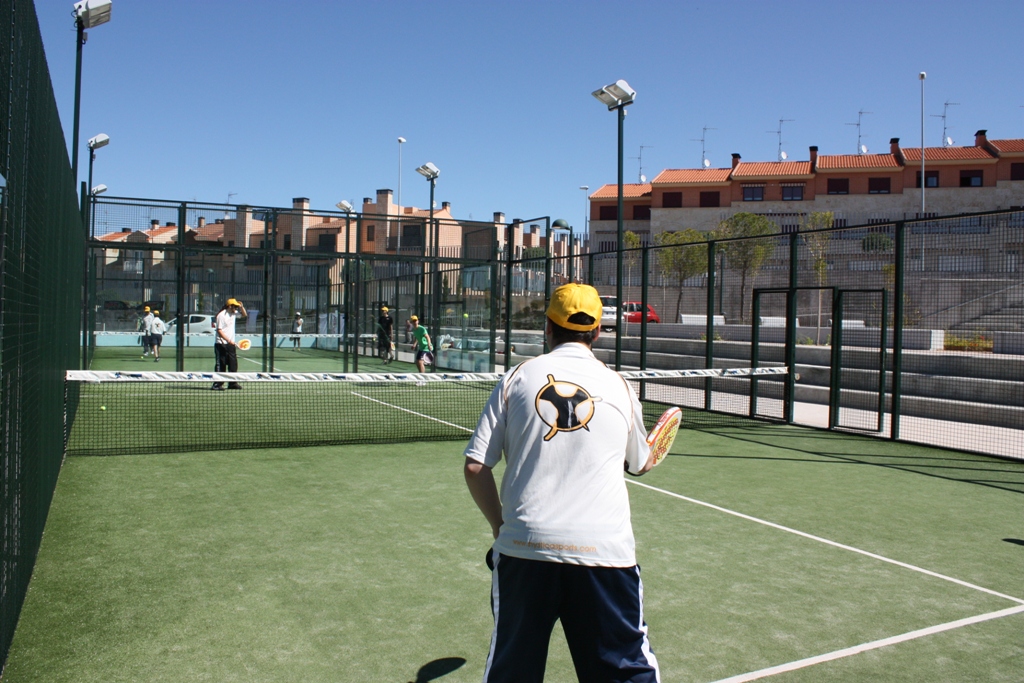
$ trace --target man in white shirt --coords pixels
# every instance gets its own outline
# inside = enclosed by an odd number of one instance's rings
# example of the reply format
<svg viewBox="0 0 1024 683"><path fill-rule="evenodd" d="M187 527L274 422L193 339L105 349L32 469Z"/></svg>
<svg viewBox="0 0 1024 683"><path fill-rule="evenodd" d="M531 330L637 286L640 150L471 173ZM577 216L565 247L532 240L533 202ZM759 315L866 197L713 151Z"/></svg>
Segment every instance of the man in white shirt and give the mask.
<svg viewBox="0 0 1024 683"><path fill-rule="evenodd" d="M142 342L144 350L142 358L150 354L152 346L151 342L152 326L154 317L149 306L145 306L144 309L145 314L141 322Z"/></svg>
<svg viewBox="0 0 1024 683"><path fill-rule="evenodd" d="M163 335L166 330L166 326L160 317L160 310L153 311L153 319L150 325L150 344L155 358L155 362L159 362L160 358L160 348L162 344Z"/></svg>
<svg viewBox="0 0 1024 683"><path fill-rule="evenodd" d="M543 681L551 630L560 619L580 682L659 683L658 664L649 644L623 467L636 476L652 468L640 404L630 385L594 357L590 347L599 334L602 304L595 288L571 283L554 290L548 310L545 333L552 352L520 364L503 377L489 399L466 449L464 472L471 495L491 526L495 542L488 557L492 565L492 610L495 624L484 679L485 683ZM500 495L491 470L505 453L506 464Z"/></svg>
<svg viewBox="0 0 1024 683"><path fill-rule="evenodd" d="M229 298L222 309L218 313L215 319L215 372L237 372L237 359L235 335L235 322L237 317L247 315L244 307L241 302L233 298ZM229 382L228 389L238 390L242 388L238 382ZM211 388L215 390L223 390L223 383L215 382Z"/></svg>

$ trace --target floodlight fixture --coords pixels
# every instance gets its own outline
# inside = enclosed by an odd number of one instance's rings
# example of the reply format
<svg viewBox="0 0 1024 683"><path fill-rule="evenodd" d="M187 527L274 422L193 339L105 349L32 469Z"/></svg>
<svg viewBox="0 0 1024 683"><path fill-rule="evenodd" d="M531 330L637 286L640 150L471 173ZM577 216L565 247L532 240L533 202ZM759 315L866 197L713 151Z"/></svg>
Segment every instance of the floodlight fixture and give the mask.
<svg viewBox="0 0 1024 683"><path fill-rule="evenodd" d="M634 102L636 95L636 91L632 89L626 81L621 79L613 83L603 87L593 92L592 95L604 104L611 110L624 107Z"/></svg>
<svg viewBox="0 0 1024 683"><path fill-rule="evenodd" d="M93 28L108 22L111 20L112 0L82 0L74 4L74 13L77 22L81 23L82 27L86 29Z"/></svg>
<svg viewBox="0 0 1024 683"><path fill-rule="evenodd" d="M99 184L91 189L91 194L94 196L104 193L109 189L105 184Z"/></svg>
<svg viewBox="0 0 1024 683"><path fill-rule="evenodd" d="M429 180L434 180L439 177L440 171L433 163L427 161L427 163L417 168L416 171Z"/></svg>
<svg viewBox="0 0 1024 683"><path fill-rule="evenodd" d="M399 136L397 139L397 140L399 143L400 144L407 142L407 140L403 137Z"/></svg>
<svg viewBox="0 0 1024 683"><path fill-rule="evenodd" d="M88 140L88 146L92 151L103 147L109 144L110 140L109 136L101 133Z"/></svg>
<svg viewBox="0 0 1024 683"><path fill-rule="evenodd" d="M563 219L556 219L552 224L552 228L557 229L569 229L569 225L567 221Z"/></svg>
<svg viewBox="0 0 1024 683"><path fill-rule="evenodd" d="M354 208L352 204L346 200L343 200L336 203L336 207L341 210L347 213L352 212Z"/></svg>

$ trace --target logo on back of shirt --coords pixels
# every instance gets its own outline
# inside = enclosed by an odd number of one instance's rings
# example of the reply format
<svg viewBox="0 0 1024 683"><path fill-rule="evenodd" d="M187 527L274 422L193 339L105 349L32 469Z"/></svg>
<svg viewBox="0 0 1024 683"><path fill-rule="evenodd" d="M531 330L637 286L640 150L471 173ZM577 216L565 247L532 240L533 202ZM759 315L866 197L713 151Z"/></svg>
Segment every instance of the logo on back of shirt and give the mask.
<svg viewBox="0 0 1024 683"><path fill-rule="evenodd" d="M594 415L595 403L602 399L590 395L586 389L574 383L556 380L550 373L547 377L548 383L538 392L535 402L536 411L541 420L551 428L544 438L544 442L552 439L558 432L565 431L569 432L581 429L589 430L588 424Z"/></svg>

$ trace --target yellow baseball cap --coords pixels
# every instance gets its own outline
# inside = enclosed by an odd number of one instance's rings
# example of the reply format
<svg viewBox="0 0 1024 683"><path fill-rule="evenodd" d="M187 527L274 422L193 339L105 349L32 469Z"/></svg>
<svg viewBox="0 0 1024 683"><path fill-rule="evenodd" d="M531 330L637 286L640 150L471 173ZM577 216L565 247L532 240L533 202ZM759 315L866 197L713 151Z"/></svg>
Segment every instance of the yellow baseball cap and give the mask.
<svg viewBox="0 0 1024 683"><path fill-rule="evenodd" d="M388 312L389 310L390 309L386 306L382 306L381 309L384 312Z"/></svg>
<svg viewBox="0 0 1024 683"><path fill-rule="evenodd" d="M234 306L241 307L241 303L237 300L233 298L229 298L226 303L226 306Z"/></svg>
<svg viewBox="0 0 1024 683"><path fill-rule="evenodd" d="M416 315L412 315L410 318L411 321L417 321L419 320L417 316Z"/></svg>
<svg viewBox="0 0 1024 683"><path fill-rule="evenodd" d="M592 330L599 326L602 313L602 304L597 290L589 285L571 283L560 286L552 293L546 316L559 326L573 331L584 332ZM593 324L581 324L570 322L569 318L577 313L584 313L594 319Z"/></svg>
<svg viewBox="0 0 1024 683"><path fill-rule="evenodd" d="M160 311L159 310L155 310L153 311L154 315L158 316L160 315Z"/></svg>
<svg viewBox="0 0 1024 683"><path fill-rule="evenodd" d="M150 312L150 310L151 310L149 306L145 306L143 310L145 311L143 312Z"/></svg>

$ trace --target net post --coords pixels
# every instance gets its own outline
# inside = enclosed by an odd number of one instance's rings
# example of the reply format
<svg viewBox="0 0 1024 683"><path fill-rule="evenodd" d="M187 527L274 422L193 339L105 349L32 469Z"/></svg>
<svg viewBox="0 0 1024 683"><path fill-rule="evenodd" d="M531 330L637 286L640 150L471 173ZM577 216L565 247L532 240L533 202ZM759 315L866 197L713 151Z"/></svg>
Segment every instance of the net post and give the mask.
<svg viewBox="0 0 1024 683"><path fill-rule="evenodd" d="M648 308L648 300L649 278L648 270L649 264L649 246L643 245L641 255L641 336L640 359L640 369L647 370L647 348L648 326L647 316ZM645 386L641 383L641 387Z"/></svg>
<svg viewBox="0 0 1024 683"><path fill-rule="evenodd" d="M884 426L886 375L887 347L887 328L886 324L888 309L888 292L884 287L881 291L881 323L879 332L880 336L879 361L879 396L877 430L880 434Z"/></svg>
<svg viewBox="0 0 1024 683"><path fill-rule="evenodd" d="M759 346L760 324L760 305L761 291L756 288L753 292L751 331L750 367L755 370L759 365ZM750 382L748 416L752 418L756 416L757 412L757 379L752 375Z"/></svg>
<svg viewBox="0 0 1024 683"><path fill-rule="evenodd" d="M707 253L707 274L705 352L705 368L712 369L714 358L714 320L715 300L716 259L717 243L712 239L708 242ZM705 381L705 410L710 410L712 401L712 380L709 376Z"/></svg>

